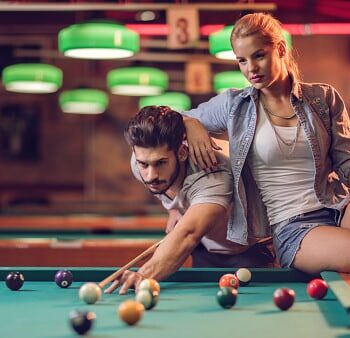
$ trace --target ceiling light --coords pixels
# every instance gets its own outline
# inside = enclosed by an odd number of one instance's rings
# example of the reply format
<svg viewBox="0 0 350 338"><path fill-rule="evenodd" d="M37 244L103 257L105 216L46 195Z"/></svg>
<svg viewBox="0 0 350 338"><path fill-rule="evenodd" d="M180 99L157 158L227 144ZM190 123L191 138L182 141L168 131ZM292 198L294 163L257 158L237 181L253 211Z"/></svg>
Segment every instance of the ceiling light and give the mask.
<svg viewBox="0 0 350 338"><path fill-rule="evenodd" d="M54 66L46 64L16 64L3 68L2 81L7 91L26 93L51 93L56 91L62 86L62 71L58 68Z"/></svg>
<svg viewBox="0 0 350 338"><path fill-rule="evenodd" d="M114 59L130 57L139 51L139 37L138 33L123 26L109 21L90 21L85 23L75 24L61 30L58 37L58 44L59 50L69 57L87 59Z"/></svg>
<svg viewBox="0 0 350 338"><path fill-rule="evenodd" d="M210 53L220 59L233 60L237 59L232 49L231 42L231 35L234 25L229 25L231 26L226 26L222 29L209 35L209 49ZM283 30L283 35L286 41L287 46L290 50L291 46L291 35L287 31Z"/></svg>
<svg viewBox="0 0 350 338"><path fill-rule="evenodd" d="M231 46L231 34L233 27L233 25L229 25L231 26L226 26L222 29L209 35L209 49L210 53L220 59L235 60L236 58Z"/></svg>
<svg viewBox="0 0 350 338"><path fill-rule="evenodd" d="M189 96L183 93L177 92L167 92L160 95L144 97L140 98L139 103L139 107L140 109L146 106L157 105L161 105L168 106L172 109L179 112L187 110L191 108L191 101Z"/></svg>
<svg viewBox="0 0 350 338"><path fill-rule="evenodd" d="M63 112L67 113L84 114L98 114L103 113L106 109L108 105L108 95L104 92L100 90L92 89L76 89L62 92L59 97L59 103L61 108Z"/></svg>
<svg viewBox="0 0 350 338"><path fill-rule="evenodd" d="M238 89L242 89L249 86L250 84L248 81L240 71L227 71L225 72L217 73L214 77L214 88L215 92L219 93L232 88Z"/></svg>
<svg viewBox="0 0 350 338"><path fill-rule="evenodd" d="M107 75L107 85L113 94L139 96L158 95L168 88L168 77L167 73L156 68L148 67L128 67L126 68L121 68L110 71Z"/></svg>

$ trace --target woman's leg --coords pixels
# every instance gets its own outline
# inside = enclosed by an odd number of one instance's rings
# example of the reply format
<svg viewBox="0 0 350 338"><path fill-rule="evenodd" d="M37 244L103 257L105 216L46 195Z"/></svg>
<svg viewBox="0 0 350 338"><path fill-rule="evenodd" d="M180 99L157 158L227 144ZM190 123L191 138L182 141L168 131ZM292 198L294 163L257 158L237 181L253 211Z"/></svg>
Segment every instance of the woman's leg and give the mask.
<svg viewBox="0 0 350 338"><path fill-rule="evenodd" d="M346 272L350 273L350 227L348 222L346 227L323 226L318 226L309 231L302 241L299 249L295 257L292 265L293 267L308 273L318 273L325 270L332 270L340 272ZM350 215L344 215L342 222L346 221L345 217Z"/></svg>
<svg viewBox="0 0 350 338"><path fill-rule="evenodd" d="M349 204L346 208L342 219L341 222L340 226L343 228L348 229L350 230L350 210L349 206L348 208Z"/></svg>

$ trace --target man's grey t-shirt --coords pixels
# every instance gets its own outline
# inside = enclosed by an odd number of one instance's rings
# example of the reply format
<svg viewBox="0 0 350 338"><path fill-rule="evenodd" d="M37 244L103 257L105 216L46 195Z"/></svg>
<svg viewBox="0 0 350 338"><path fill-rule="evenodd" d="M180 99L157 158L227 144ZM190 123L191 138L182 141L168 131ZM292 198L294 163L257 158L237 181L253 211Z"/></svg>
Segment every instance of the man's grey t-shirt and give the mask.
<svg viewBox="0 0 350 338"><path fill-rule="evenodd" d="M171 199L163 193L154 195L161 200L163 206L168 210L177 210L182 216L191 205L207 203L212 203L220 205L227 209L227 216L232 206L232 197L233 181L230 166L229 159L220 153L217 153L217 158L219 162L217 168L209 173L195 166L189 157L187 163L187 172L181 189L174 199ZM202 238L201 242L208 251L217 253L228 254L236 254L243 251L241 246L226 239L227 233L227 217L223 217L220 221L212 225L208 233ZM134 175L141 183L142 181L134 154L131 156L131 167Z"/></svg>

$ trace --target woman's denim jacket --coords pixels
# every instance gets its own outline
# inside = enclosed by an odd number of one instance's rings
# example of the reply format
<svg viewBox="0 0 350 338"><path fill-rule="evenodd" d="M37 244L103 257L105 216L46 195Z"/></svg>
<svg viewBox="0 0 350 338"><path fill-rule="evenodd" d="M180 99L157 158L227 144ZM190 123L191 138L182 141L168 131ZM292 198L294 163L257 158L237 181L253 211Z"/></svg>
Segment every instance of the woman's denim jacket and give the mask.
<svg viewBox="0 0 350 338"><path fill-rule="evenodd" d="M232 241L242 244L247 244L248 236L263 237L271 235L271 231L266 210L246 159L254 137L257 121L258 92L253 86L242 90L228 90L184 114L198 119L212 133L228 132L230 159L234 183L234 191L233 196L234 206L228 227L227 238ZM335 89L328 84L311 84L296 82L293 86L290 99L293 108L304 130L313 155L315 168L314 183L314 189L317 197L323 206L340 210L349 203L350 157L350 125L349 116L343 101ZM285 188L288 189L288 181Z"/></svg>

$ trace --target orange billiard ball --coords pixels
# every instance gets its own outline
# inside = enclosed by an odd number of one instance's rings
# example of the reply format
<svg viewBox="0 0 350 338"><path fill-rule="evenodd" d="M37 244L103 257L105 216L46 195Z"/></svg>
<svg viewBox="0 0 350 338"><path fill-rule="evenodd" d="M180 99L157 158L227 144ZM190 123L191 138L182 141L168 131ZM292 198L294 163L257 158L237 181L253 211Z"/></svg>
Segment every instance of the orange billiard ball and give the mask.
<svg viewBox="0 0 350 338"><path fill-rule="evenodd" d="M144 312L144 308L143 304L133 300L127 300L125 301L119 305L118 312L119 316L126 324L131 325L135 325L142 317Z"/></svg>
<svg viewBox="0 0 350 338"><path fill-rule="evenodd" d="M233 274L229 273L221 276L219 282L219 287L229 287L233 288L238 289L239 285L240 285L239 282L238 278Z"/></svg>

